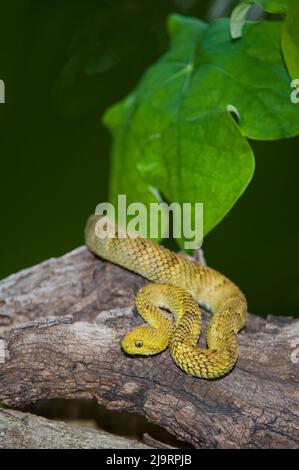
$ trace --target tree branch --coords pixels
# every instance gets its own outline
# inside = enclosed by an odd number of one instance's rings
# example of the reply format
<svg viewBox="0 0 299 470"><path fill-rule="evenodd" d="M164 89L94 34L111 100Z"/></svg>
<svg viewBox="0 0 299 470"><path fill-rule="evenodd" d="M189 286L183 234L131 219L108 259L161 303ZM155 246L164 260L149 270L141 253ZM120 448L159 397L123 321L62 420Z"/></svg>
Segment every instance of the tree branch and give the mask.
<svg viewBox="0 0 299 470"><path fill-rule="evenodd" d="M128 357L121 351L120 342L126 331L143 322L134 310L134 296L139 287L147 282L137 275L98 259L82 247L58 259L52 259L9 277L0 283L0 333L5 340L5 363L0 365L0 400L9 406L19 408L41 399L62 398L94 398L108 409L134 411L166 429L180 440L201 447L221 448L253 447L299 447L298 400L298 364L291 360L295 340L299 338L299 320L269 316L266 320L250 314L246 329L239 335L240 358L233 372L222 379L211 381L192 378L176 367L168 352L152 357L136 358ZM204 326L210 317L207 313Z"/></svg>
<svg viewBox="0 0 299 470"><path fill-rule="evenodd" d="M84 428L62 422L56 422L28 413L12 410L5 410L0 410L0 448L5 449L22 449L26 448L43 449L53 449L82 448L87 449L91 448L104 449L149 449L153 448L135 440L113 435L107 432Z"/></svg>

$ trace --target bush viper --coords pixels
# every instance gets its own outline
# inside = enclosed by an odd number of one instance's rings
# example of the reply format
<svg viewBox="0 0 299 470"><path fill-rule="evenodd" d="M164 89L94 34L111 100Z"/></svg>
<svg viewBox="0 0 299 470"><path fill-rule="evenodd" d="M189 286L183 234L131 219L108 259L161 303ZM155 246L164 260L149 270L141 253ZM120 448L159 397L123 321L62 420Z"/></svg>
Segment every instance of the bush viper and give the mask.
<svg viewBox="0 0 299 470"><path fill-rule="evenodd" d="M103 258L141 275L157 284L149 284L139 290L135 299L138 312L149 325L140 326L127 333L122 343L123 350L129 354L151 355L161 352L169 346L172 357L177 366L190 375L203 378L216 378L227 374L234 366L238 357L237 334L246 324L247 305L245 297L238 287L223 275L211 268L189 260L147 239L121 235L120 229L116 229L114 237L99 237L97 233L97 223L103 216L93 214L88 220L85 230L85 242L91 251ZM201 328L201 312L198 304L203 305L213 312L213 316L208 327L207 336L207 349L196 347ZM166 309L174 314L176 322L175 327L168 316L162 309ZM116 228L110 224L110 229Z"/></svg>

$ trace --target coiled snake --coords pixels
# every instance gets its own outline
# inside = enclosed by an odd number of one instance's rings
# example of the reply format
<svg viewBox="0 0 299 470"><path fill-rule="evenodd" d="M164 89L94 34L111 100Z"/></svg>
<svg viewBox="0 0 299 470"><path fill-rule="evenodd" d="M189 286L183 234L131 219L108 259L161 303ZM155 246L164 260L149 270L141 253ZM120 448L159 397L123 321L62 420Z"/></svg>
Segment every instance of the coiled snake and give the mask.
<svg viewBox="0 0 299 470"><path fill-rule="evenodd" d="M149 325L140 326L127 333L122 342L122 348L129 354L149 355L158 353L170 346L171 355L176 365L188 374L203 378L216 378L227 374L234 366L238 357L237 333L245 326L247 309L246 299L238 287L222 274L210 268L191 261L147 239L130 237L121 237L116 229L115 238L98 236L96 228L101 216L93 214L88 220L85 230L86 245L97 255L136 273L158 284L149 284L139 290L135 299L138 312ZM207 330L207 349L196 347L201 328L201 313L198 303L210 309L214 313ZM176 322L175 328L165 312L160 309L166 309L174 314Z"/></svg>

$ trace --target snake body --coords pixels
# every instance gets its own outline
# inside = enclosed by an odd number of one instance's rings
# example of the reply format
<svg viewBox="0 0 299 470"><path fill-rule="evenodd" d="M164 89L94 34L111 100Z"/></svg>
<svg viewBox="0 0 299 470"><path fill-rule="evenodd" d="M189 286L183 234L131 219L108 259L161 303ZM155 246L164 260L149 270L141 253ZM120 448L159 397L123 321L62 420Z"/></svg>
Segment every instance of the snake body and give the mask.
<svg viewBox="0 0 299 470"><path fill-rule="evenodd" d="M160 353L169 346L172 357L177 366L190 375L203 378L216 378L227 374L234 366L238 358L238 349L237 334L246 325L247 305L245 297L238 287L226 277L213 269L189 260L147 239L127 236L123 238L116 229L114 238L98 237L96 228L101 216L93 214L88 220L85 230L85 240L89 249L97 255L103 258L141 275L157 284L149 284L139 290L135 300L138 312L148 324L129 331L122 342L122 347L126 353L147 355ZM207 330L207 349L196 347L201 329L201 312L198 304L203 305L214 313ZM175 327L163 309L169 310L175 317Z"/></svg>

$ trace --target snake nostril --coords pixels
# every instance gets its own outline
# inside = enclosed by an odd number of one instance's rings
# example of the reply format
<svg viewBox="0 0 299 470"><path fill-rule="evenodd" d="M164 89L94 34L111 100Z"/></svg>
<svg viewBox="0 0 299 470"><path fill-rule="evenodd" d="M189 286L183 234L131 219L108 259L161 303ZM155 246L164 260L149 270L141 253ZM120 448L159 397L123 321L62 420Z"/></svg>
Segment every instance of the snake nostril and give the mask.
<svg viewBox="0 0 299 470"><path fill-rule="evenodd" d="M143 346L143 342L139 340L140 341L136 341L135 344L135 346L138 348Z"/></svg>

